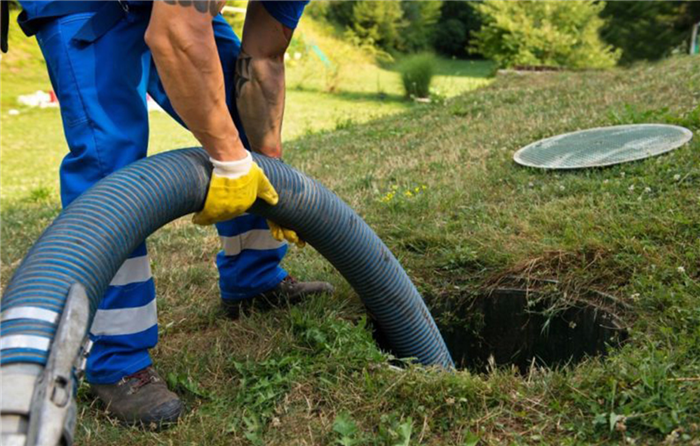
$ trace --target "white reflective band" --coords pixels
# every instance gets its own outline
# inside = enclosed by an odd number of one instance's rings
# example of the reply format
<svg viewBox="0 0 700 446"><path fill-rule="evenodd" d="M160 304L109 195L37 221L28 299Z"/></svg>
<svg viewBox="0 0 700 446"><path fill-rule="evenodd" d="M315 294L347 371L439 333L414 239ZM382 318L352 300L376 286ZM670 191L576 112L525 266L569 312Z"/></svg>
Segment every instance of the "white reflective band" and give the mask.
<svg viewBox="0 0 700 446"><path fill-rule="evenodd" d="M222 236L221 239L225 255L229 256L238 255L243 250L264 250L277 249L285 245L286 241L279 241L274 238L268 229L254 229L246 232L237 236L227 237Z"/></svg>
<svg viewBox="0 0 700 446"><path fill-rule="evenodd" d="M105 335L110 336L127 335L141 332L148 329L157 324L157 311L156 298L149 303L140 307L108 310L98 309L94 318L90 333L94 335Z"/></svg>
<svg viewBox="0 0 700 446"><path fill-rule="evenodd" d="M152 277L148 255L129 259L126 260L119 269L110 283L110 286L122 286L134 283L144 282Z"/></svg>
<svg viewBox="0 0 700 446"><path fill-rule="evenodd" d="M21 434L17 434L3 433L2 436L2 442L3 446L25 446L27 438L26 435ZM5 417L5 415L2 416Z"/></svg>
<svg viewBox="0 0 700 446"><path fill-rule="evenodd" d="M1 313L0 320L3 321L22 319L29 319L40 320L54 324L58 322L60 314L53 311L36 307L24 306L22 307L13 307Z"/></svg>
<svg viewBox="0 0 700 446"><path fill-rule="evenodd" d="M50 339L45 337L29 335L11 335L0 338L0 350L18 348L24 348L48 351L50 343Z"/></svg>

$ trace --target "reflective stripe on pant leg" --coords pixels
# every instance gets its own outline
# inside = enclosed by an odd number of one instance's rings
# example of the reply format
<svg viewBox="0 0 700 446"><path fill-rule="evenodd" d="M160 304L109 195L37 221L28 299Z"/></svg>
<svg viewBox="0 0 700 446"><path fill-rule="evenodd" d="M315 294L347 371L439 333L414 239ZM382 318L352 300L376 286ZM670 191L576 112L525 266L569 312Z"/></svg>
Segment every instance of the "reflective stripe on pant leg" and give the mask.
<svg viewBox="0 0 700 446"><path fill-rule="evenodd" d="M118 169L146 156L148 139L148 118L145 97L150 65L148 50L143 38L148 21L148 15L131 14L128 20L122 20L95 42L88 45L71 40L92 14L75 14L51 21L44 26L37 37L45 57L54 89L59 99L65 134L70 149L61 166L61 196L64 207L102 178ZM148 349L156 344L158 331L155 322L155 291L148 264L145 246L140 246L117 274L108 290L95 318L98 335L91 335L95 343L87 365L88 381L99 383L113 382L150 364ZM127 308L128 313L118 313Z"/></svg>
<svg viewBox="0 0 700 446"><path fill-rule="evenodd" d="M217 256L217 266L219 270L221 295L223 299L243 299L252 297L275 287L288 275L279 265L287 250L287 244L276 240L272 237L265 219L254 215L247 214L235 219L220 223L216 225L224 248Z"/></svg>
<svg viewBox="0 0 700 446"><path fill-rule="evenodd" d="M121 267L112 281L95 315L90 331L90 337L95 343L88 360L87 378L89 382L104 384L116 382L124 376L135 372L151 364L147 350L156 346L158 338L157 313L154 282L151 273L149 260L143 244Z"/></svg>

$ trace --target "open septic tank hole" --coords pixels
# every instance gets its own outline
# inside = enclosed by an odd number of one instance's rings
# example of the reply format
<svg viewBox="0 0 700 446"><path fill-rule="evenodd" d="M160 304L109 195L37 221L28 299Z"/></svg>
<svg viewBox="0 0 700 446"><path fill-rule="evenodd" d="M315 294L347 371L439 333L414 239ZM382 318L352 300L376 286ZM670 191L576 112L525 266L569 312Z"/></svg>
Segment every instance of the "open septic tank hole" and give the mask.
<svg viewBox="0 0 700 446"><path fill-rule="evenodd" d="M586 357L605 355L610 348L618 347L627 337L623 322L608 305L591 301L571 301L549 293L545 295L522 289L498 289L459 305L435 304L430 308L457 367L477 372L486 372L490 366L502 367L515 366L524 374L534 365L541 367L553 367L576 364ZM380 331L374 333L379 345L386 348L386 342Z"/></svg>

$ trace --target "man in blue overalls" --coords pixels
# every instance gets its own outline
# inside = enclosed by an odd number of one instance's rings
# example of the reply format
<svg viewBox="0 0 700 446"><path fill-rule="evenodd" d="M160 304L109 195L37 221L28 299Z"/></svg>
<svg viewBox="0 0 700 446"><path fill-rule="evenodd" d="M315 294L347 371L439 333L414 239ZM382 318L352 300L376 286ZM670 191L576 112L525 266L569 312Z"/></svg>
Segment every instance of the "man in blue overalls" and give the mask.
<svg viewBox="0 0 700 446"><path fill-rule="evenodd" d="M56 1L21 1L24 10L19 19L25 33L36 36L47 63L52 84L60 103L64 130L70 150L60 167L62 205L66 206L101 178L147 155L148 131L146 92L170 114L191 131L209 154L214 169L204 208L193 217L196 224L216 224L224 248L217 256L222 302L233 317L255 300L296 299L313 293L332 292L330 284L319 282L296 282L278 265L288 249L284 240L300 243L294 232L268 223L260 217L244 213L258 197L274 205L278 196L260 168L255 163L246 148L273 157L281 157L281 133L285 89L283 57L307 1L250 1L241 42L219 13L225 1ZM95 344L88 360L87 378L97 396L105 402L113 414L129 422L160 423L176 420L183 409L179 398L169 391L152 367L148 351L156 345L158 336L154 284L144 243L132 254L114 277L95 316L90 335Z"/></svg>

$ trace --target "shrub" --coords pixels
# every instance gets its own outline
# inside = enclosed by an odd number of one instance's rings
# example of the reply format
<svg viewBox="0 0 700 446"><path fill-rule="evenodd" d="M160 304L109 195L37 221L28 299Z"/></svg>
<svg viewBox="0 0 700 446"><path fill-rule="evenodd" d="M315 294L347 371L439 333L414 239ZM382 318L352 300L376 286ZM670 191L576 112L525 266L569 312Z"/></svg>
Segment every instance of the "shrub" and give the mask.
<svg viewBox="0 0 700 446"><path fill-rule="evenodd" d="M516 2L493 0L487 0L475 7L480 14L483 22L481 30L475 33L476 41L473 47L486 57L495 60L501 67L526 66L538 66L580 68L606 68L615 65L621 54L603 42L599 33L604 24L599 15L605 6L605 2L581 1L520 1Z"/></svg>
<svg viewBox="0 0 700 446"><path fill-rule="evenodd" d="M430 86L434 73L434 69L436 61L434 56L430 54L425 53L408 56L399 64L398 68L400 72L405 93L407 97L427 98L430 93Z"/></svg>
<svg viewBox="0 0 700 446"><path fill-rule="evenodd" d="M682 46L689 41L693 24L700 21L700 2L694 1L663 1L661 2L611 2L607 3L601 15L607 22L602 31L602 38L608 43L622 50L621 63L629 63L639 60L654 60L668 55L675 49Z"/></svg>

